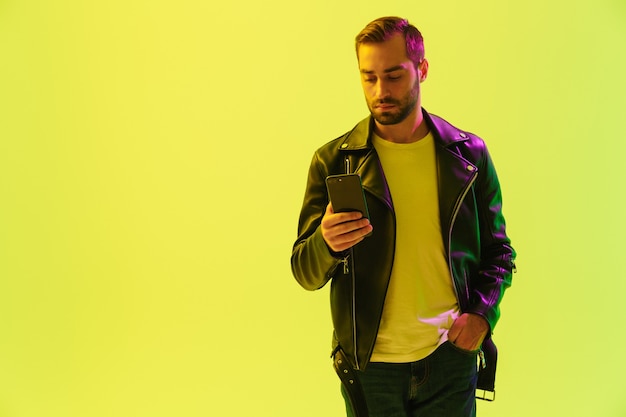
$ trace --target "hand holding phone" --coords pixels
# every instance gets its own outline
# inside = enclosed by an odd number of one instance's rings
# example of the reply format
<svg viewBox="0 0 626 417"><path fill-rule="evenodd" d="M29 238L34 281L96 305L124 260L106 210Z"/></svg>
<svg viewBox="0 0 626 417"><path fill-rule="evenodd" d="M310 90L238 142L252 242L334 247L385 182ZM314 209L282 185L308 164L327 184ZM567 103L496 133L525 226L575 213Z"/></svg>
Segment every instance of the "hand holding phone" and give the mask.
<svg viewBox="0 0 626 417"><path fill-rule="evenodd" d="M326 181L331 202L327 207L321 225L323 238L332 251L339 252L348 249L361 241L372 232L367 205L358 175L354 174L346 174L348 175L329 176Z"/></svg>

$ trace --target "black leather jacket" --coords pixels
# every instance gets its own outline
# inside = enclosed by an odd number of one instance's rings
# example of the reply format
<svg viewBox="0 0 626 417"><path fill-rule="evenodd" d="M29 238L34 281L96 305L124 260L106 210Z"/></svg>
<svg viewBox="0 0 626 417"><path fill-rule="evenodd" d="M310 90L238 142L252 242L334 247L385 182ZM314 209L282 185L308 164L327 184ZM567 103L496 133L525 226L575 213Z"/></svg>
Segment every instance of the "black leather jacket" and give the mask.
<svg viewBox="0 0 626 417"><path fill-rule="evenodd" d="M302 287L308 290L317 290L331 280L331 310L334 327L335 346L339 345L356 369L365 369L371 356L377 334L394 259L395 233L395 217L392 199L379 159L370 139L370 133L373 121L368 117L356 125L354 129L318 149L311 163L306 191L299 221L298 237L293 248L291 262L293 274ZM424 111L425 119L435 137L438 168L440 219L443 239L447 253L449 266L461 311L482 315L493 329L500 315L499 307L504 291L511 283L515 253L505 232L505 223L501 210L502 205L500 188L496 173L484 142L473 134L459 130L444 120ZM349 251L339 254L331 252L323 240L320 225L328 200L325 179L328 175L345 173L346 157L354 171L361 176L374 233Z"/></svg>

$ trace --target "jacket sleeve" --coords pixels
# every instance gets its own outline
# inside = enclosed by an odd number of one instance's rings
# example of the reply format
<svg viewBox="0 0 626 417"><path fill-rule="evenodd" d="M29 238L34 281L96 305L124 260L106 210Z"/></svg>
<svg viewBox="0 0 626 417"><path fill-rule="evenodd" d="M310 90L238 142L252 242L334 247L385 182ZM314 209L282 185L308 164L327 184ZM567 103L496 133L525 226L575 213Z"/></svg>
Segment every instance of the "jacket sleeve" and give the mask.
<svg viewBox="0 0 626 417"><path fill-rule="evenodd" d="M479 169L479 175L475 188L480 230L480 256L479 269L473 276L470 283L470 302L469 311L482 316L487 320L492 331L500 316L499 305L505 291L512 284L512 274L515 269L514 263L516 254L506 233L505 221L502 212L502 195L499 182L494 165L487 149L483 146L484 154Z"/></svg>
<svg viewBox="0 0 626 417"><path fill-rule="evenodd" d="M334 272L341 261L340 254L333 254L325 242L322 235L320 225L328 203L325 181L327 171L316 153L310 166L305 194L302 208L300 213L298 229L298 237L294 245L291 260L292 273L299 284L307 290L316 290L322 287L331 279Z"/></svg>

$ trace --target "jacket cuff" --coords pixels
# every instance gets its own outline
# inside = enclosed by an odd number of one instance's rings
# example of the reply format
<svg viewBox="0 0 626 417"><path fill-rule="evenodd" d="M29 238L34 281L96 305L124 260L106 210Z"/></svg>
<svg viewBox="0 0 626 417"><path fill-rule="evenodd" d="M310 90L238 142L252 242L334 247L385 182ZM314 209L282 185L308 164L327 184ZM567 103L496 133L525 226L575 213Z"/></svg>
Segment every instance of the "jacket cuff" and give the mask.
<svg viewBox="0 0 626 417"><path fill-rule="evenodd" d="M349 250L338 252L333 251L328 245L324 239L321 230L319 226L311 236L310 239L314 252L321 258L321 262L327 261L330 263L335 264L336 260L344 258L349 252Z"/></svg>

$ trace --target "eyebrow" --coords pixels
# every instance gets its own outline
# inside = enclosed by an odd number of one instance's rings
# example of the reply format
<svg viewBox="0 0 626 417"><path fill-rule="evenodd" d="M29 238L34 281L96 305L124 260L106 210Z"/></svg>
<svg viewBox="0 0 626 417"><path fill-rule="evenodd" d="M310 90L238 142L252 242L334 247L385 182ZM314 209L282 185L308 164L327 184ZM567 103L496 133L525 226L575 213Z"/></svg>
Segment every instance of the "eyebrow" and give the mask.
<svg viewBox="0 0 626 417"><path fill-rule="evenodd" d="M401 65L399 65L392 67L388 68L383 71L384 73L388 73L400 70L404 70L406 68L405 67ZM374 71L370 70L361 69L360 72L364 74L374 74Z"/></svg>

